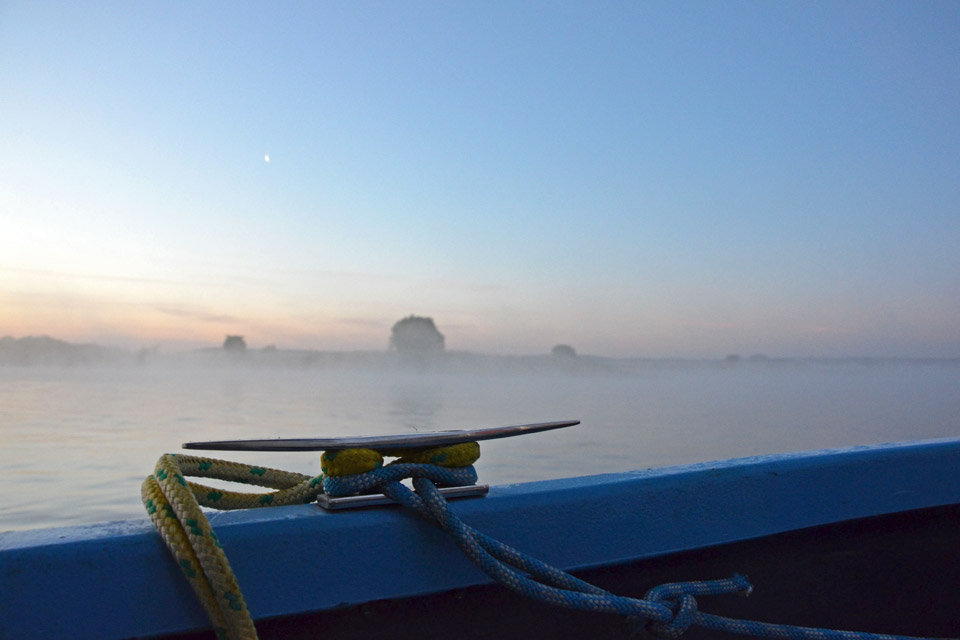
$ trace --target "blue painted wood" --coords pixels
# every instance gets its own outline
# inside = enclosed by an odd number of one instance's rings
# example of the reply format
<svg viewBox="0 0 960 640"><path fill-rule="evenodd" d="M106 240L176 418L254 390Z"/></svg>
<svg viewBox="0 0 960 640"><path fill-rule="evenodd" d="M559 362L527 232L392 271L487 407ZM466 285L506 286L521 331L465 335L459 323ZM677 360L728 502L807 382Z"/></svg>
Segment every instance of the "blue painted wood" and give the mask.
<svg viewBox="0 0 960 640"><path fill-rule="evenodd" d="M454 508L471 526L566 570L615 564L858 518L960 503L960 438L761 457L652 470L494 487L488 497L455 502ZM226 550L255 617L287 615L376 600L434 593L488 582L441 532L395 507L340 513L325 512L314 505L213 514L211 520ZM174 632L208 626L202 610L148 520L0 534L0 638L118 638Z"/></svg>

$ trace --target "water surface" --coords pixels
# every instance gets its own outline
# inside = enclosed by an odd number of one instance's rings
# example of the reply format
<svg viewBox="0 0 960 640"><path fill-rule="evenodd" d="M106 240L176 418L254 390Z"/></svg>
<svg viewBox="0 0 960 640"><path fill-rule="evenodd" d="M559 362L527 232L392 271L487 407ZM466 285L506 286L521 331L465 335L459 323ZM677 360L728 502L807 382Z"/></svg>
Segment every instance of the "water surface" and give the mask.
<svg viewBox="0 0 960 640"><path fill-rule="evenodd" d="M650 363L617 372L589 374L578 370L447 372L321 368L175 367L0 367L0 531L143 517L138 487L161 453L176 451L187 440L358 435L495 426L576 418L583 424L570 429L484 443L478 471L483 482L498 484L629 470L760 454L895 441L960 436L960 367L955 363L743 362L732 365L713 363ZM215 452L212 456L319 474L319 454Z"/></svg>

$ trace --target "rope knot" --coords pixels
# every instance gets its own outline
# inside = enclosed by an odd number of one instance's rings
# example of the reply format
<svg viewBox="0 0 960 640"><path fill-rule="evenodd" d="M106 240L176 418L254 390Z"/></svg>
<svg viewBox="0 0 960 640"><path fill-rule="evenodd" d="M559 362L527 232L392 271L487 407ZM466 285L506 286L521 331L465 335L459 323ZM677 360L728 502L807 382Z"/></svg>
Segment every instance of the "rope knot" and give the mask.
<svg viewBox="0 0 960 640"><path fill-rule="evenodd" d="M673 617L668 620L645 619L633 617L627 618L627 626L631 638L662 638L666 640L672 640L681 636L694 623L697 610L697 599L686 593L677 598L673 598L656 602L672 613Z"/></svg>
<svg viewBox="0 0 960 640"><path fill-rule="evenodd" d="M728 579L671 583L660 585L648 591L644 598L645 600L663 605L673 613L673 618L666 621L653 620L645 627L645 631L657 638L670 639L678 638L696 621L697 603L695 596L728 594L738 592L747 595L752 590L752 586L744 576L738 574Z"/></svg>
<svg viewBox="0 0 960 640"><path fill-rule="evenodd" d="M678 597L659 601L664 605L674 614L672 620L666 621L652 621L647 625L645 630L654 637L671 640L679 637L690 627L694 620L694 616L697 610L697 602L694 596L684 593Z"/></svg>

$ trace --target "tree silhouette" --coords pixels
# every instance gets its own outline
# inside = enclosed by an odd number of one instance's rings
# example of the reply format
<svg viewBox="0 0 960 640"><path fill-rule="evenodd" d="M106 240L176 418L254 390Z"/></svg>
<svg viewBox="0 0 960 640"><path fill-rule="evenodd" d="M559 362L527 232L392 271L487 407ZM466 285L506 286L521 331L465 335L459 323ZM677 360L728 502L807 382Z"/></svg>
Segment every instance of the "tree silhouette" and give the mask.
<svg viewBox="0 0 960 640"><path fill-rule="evenodd" d="M243 336L227 335L223 345L223 350L234 352L245 351L247 347Z"/></svg>
<svg viewBox="0 0 960 640"><path fill-rule="evenodd" d="M554 346L552 350L552 354L557 357L561 357L570 358L576 357L576 352L572 346L565 344L559 344Z"/></svg>
<svg viewBox="0 0 960 640"><path fill-rule="evenodd" d="M432 318L410 315L395 323L392 329L388 347L402 352L420 352L443 351L445 347L445 338L437 329Z"/></svg>

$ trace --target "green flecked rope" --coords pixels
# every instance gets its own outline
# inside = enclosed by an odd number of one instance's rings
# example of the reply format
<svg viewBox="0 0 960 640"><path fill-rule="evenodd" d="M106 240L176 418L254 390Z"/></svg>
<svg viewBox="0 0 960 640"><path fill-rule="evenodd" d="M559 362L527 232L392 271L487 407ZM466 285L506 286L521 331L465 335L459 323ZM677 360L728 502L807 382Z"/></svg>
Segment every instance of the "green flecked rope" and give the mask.
<svg viewBox="0 0 960 640"><path fill-rule="evenodd" d="M203 606L220 640L252 640L257 638L257 632L235 576L217 537L200 506L228 510L310 503L323 493L323 475L313 477L298 473L190 455L164 454L157 463L154 473L145 479L141 488L142 501L151 519ZM397 451L387 455L401 456L399 463L425 461L442 466L467 467L479 458L479 445L474 441L439 448ZM322 460L324 474L331 476L352 475L382 466L384 454L367 448L325 453ZM186 476L224 480L274 489L265 493L244 493L218 489L186 480Z"/></svg>
<svg viewBox="0 0 960 640"><path fill-rule="evenodd" d="M152 521L195 592L209 617L219 639L251 640L257 638L256 629L236 579L218 539L199 505L223 509L233 509L300 504L314 500L322 491L322 478L278 470L200 457L165 454L159 459L153 475L147 477L140 488L143 503ZM267 487L277 491L259 494L226 491L187 481L185 476L213 478Z"/></svg>

